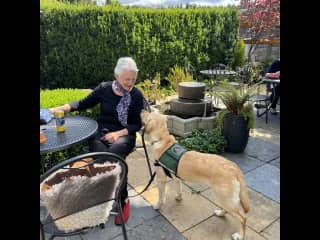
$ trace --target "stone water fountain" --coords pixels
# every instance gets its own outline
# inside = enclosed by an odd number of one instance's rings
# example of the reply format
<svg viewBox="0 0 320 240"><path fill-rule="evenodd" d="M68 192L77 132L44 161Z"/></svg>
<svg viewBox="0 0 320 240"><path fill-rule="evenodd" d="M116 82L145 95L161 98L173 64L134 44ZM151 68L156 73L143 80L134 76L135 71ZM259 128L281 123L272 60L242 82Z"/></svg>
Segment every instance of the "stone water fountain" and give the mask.
<svg viewBox="0 0 320 240"><path fill-rule="evenodd" d="M178 86L178 99L174 99L170 101L170 109L172 113L178 116L185 118L198 116L200 117L204 117L210 114L212 106L212 102L211 98L205 96L205 83L199 82L181 82Z"/></svg>
<svg viewBox="0 0 320 240"><path fill-rule="evenodd" d="M204 129L211 129L215 127L215 121L216 116L211 114L212 110L212 101L211 97L205 97L205 83L199 82L181 82L178 86L178 98L174 99L169 102L170 106L170 111L172 115L167 115L167 125L170 133L174 134L178 136L185 137L191 135L193 129L201 128Z"/></svg>

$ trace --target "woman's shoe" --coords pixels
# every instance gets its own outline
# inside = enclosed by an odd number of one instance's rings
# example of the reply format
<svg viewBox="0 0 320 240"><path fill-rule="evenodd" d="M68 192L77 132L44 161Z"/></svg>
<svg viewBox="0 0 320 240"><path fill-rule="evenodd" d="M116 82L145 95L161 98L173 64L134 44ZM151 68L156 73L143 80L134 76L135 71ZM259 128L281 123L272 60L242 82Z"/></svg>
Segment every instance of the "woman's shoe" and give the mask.
<svg viewBox="0 0 320 240"><path fill-rule="evenodd" d="M273 115L277 115L277 112L275 108L270 108L270 113Z"/></svg>
<svg viewBox="0 0 320 240"><path fill-rule="evenodd" d="M125 201L125 205L123 206L122 211L124 223L128 221L130 214L130 202L128 198ZM115 224L117 225L121 225L121 221L120 216L119 214L115 216Z"/></svg>

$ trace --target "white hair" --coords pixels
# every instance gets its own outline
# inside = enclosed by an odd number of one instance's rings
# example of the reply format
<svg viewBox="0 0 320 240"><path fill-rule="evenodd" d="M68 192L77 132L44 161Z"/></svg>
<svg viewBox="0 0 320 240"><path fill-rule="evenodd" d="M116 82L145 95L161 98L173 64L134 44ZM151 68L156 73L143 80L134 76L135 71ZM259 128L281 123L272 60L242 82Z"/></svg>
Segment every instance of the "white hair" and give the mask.
<svg viewBox="0 0 320 240"><path fill-rule="evenodd" d="M137 73L139 71L134 60L130 57L122 57L118 59L117 64L114 70L114 72L116 75L120 75L124 70L131 70L136 72Z"/></svg>

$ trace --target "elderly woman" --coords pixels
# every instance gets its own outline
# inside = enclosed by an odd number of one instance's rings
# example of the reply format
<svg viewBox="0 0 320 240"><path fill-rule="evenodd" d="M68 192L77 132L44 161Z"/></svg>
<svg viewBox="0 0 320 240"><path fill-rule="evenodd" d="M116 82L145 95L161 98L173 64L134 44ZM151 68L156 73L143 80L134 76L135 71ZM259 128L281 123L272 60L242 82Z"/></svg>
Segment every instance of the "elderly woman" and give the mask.
<svg viewBox="0 0 320 240"><path fill-rule="evenodd" d="M143 95L138 89L134 87L137 77L138 70L135 61L129 57L123 57L118 59L117 64L114 70L116 80L101 83L85 98L81 100L72 102L58 107L51 108L50 111L53 113L58 110L62 110L65 112L69 112L77 110L83 110L91 108L100 103L100 115L98 121L99 129L98 133L90 145L90 151L97 152L109 152L117 154L125 159L135 146L136 138L136 133L141 127L140 113L143 108ZM128 219L130 214L130 205L128 197L128 191L124 187L121 198L121 203L123 207L123 215L125 223ZM115 217L115 224L119 225L121 224L119 216Z"/></svg>

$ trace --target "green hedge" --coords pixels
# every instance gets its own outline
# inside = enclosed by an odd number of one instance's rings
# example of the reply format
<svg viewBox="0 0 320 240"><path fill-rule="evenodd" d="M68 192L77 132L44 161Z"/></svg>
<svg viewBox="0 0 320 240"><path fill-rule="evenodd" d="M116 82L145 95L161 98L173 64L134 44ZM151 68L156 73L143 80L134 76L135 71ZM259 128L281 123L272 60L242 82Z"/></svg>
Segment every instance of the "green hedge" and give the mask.
<svg viewBox="0 0 320 240"><path fill-rule="evenodd" d="M113 79L115 63L120 56L131 56L136 60L139 70L139 80L150 79L154 77L158 71L164 78L175 64L185 66L185 56L196 69L198 74L201 69L207 69L211 63L220 62L230 65L235 62L236 50L239 34L239 13L237 9L231 8L196 8L184 9L180 8L160 9L134 8L111 5L100 7L89 5L78 5L59 3L46 3L42 1L40 5L45 15L40 18L40 84L42 88L93 88L100 82Z"/></svg>

